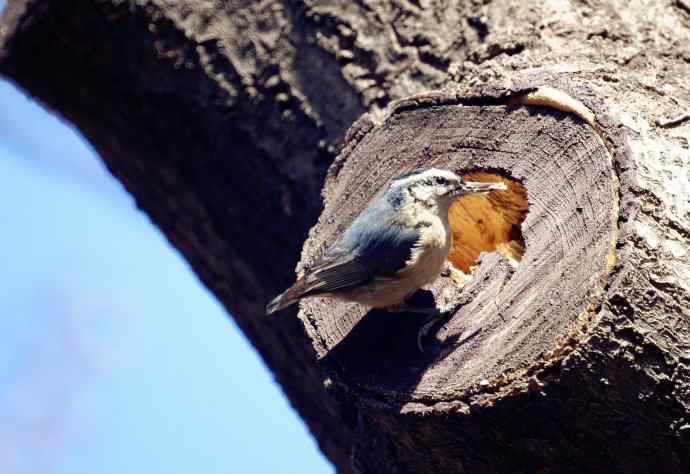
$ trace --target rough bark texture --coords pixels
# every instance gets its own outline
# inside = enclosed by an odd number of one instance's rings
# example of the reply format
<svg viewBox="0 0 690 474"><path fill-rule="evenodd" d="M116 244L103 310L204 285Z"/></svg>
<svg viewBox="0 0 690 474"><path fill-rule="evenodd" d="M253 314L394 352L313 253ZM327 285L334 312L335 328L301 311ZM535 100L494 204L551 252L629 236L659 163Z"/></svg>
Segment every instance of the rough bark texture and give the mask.
<svg viewBox="0 0 690 474"><path fill-rule="evenodd" d="M109 166L227 308L265 359L328 456L341 472L684 472L690 463L690 121L678 118L690 109L690 14L684 1L613 0L316 2L291 0L254 2L172 1L8 0L0 30L0 71L81 129ZM511 268L497 253L485 255L468 288L476 287L437 336L431 353L420 356L382 343L367 359L375 331L405 331L406 323L384 314L362 318L357 309L318 310L317 300L302 307L303 327L294 310L270 321L262 316L265 301L292 282L301 247L322 210L320 191L339 146L345 147L328 174L325 211L304 251L303 265L392 174L422 158L402 149L398 165L390 163L397 140L437 119L450 126L446 139L436 141L428 156L449 167L480 166L498 168L523 181L528 193L559 194L531 171L525 158L499 152L539 129L552 132L529 139L538 152L556 157L554 173L572 165L572 172L557 176L563 199L531 204L522 228L527 249L519 267ZM595 112L604 143L580 120L568 114L526 107L508 111L502 97L525 87L544 84L569 90ZM535 266L529 251L542 240L562 243L538 284L560 288L550 303L523 307L492 287L519 284L521 271ZM394 99L457 84L477 102L411 108L385 120L380 111ZM364 171L369 162L357 152L372 139L387 159L376 177ZM355 179L369 185L356 193L342 214L333 213L333 200ZM468 130L502 130L505 134L484 134L462 162L442 150L472 148ZM520 344L489 351L488 337L498 335ZM616 265L609 269L603 245L615 237ZM503 320L478 307L497 297ZM346 128L366 110L376 119L359 121L345 139ZM575 266L585 278L554 274ZM311 324L337 314L347 317L327 324ZM613 189L619 196L620 208L605 198ZM478 337L461 344L463 335L478 329ZM546 156L535 166L551 167ZM389 131L399 124L408 134Z"/></svg>

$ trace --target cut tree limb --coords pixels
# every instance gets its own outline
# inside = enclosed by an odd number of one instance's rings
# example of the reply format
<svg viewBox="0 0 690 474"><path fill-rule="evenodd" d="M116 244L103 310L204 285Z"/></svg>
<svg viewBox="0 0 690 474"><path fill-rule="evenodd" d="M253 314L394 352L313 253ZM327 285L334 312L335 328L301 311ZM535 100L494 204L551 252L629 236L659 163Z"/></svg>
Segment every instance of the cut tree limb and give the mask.
<svg viewBox="0 0 690 474"><path fill-rule="evenodd" d="M92 142L110 168L224 304L269 365L326 454L341 472L682 472L690 463L690 188L688 181L690 122L659 129L657 121L690 108L690 17L676 3L614 0L405 2L230 1L8 0L0 29L0 71L74 124ZM526 247L517 266L499 252L483 254L471 280L461 289L457 279L443 277L434 290L438 302L457 309L425 355L416 354L406 335L415 323L381 312L361 318L362 310L334 304L328 311L318 299L303 304L299 321L292 312L270 320L261 317L266 301L294 279L294 266L306 238L302 264L306 264L397 170L429 162L453 168L479 167L523 183L530 204L520 228ZM591 110L594 120L522 103L541 85L565 92ZM391 101L416 96L397 105L393 114L382 114ZM447 92L430 96L425 92L443 87Z"/></svg>
<svg viewBox="0 0 690 474"><path fill-rule="evenodd" d="M477 393L494 392L536 370L534 364L547 365L563 357L566 345L574 345L597 306L615 259L614 245L618 236L619 185L611 155L593 128L575 116L542 107L513 107L510 99L483 95L479 90L474 97L461 97L451 94L428 94L394 105L383 122L370 130L346 156L337 175L331 173L324 190L325 209L307 244L301 265L306 266L321 254L393 177L419 167L430 166L466 172L474 169L493 170L518 180L525 186L530 207L521 224L526 250L518 265L485 255L470 282L462 287L443 277L432 287L437 301L458 300L465 302L439 333L440 342L421 357L409 341L415 330L413 316L385 315L383 311L367 311L361 306L321 299L305 301L300 314L315 344L317 354L335 365L350 390L361 389L362 395L398 405L400 401L430 404L465 400ZM450 217L452 232L460 237L453 245L465 250L473 243L461 238L477 229L477 237L497 233L489 215L479 209L477 202L485 201L500 211L512 212L512 202L503 199L508 193L496 192L486 196L463 198L456 202L469 216L461 220L451 208ZM462 269L468 268L461 251L451 251L451 263Z"/></svg>

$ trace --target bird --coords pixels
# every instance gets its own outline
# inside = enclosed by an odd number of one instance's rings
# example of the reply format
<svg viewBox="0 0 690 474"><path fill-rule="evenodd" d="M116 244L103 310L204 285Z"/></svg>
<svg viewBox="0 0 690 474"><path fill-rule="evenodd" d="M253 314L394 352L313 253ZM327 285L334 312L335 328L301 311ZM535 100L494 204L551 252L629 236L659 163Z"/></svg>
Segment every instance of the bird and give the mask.
<svg viewBox="0 0 690 474"><path fill-rule="evenodd" d="M467 181L452 171L435 168L420 168L403 174L391 180L384 192L368 204L343 233L292 286L269 302L265 309L268 316L309 297L329 297L360 304L370 308L384 308L392 312L410 311L432 315L438 313L437 309L413 307L406 302L417 290L432 283L441 273L452 245L452 236L448 216L450 205L462 195L507 190L503 182L488 183Z"/></svg>

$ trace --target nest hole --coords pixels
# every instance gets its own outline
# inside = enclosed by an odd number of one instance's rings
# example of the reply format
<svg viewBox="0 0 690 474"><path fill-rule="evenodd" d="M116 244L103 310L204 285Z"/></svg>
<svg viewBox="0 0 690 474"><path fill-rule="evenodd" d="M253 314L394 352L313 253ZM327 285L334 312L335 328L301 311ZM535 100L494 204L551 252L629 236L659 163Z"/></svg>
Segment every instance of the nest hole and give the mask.
<svg viewBox="0 0 690 474"><path fill-rule="evenodd" d="M452 265L468 277L477 262L481 253L497 251L504 255L515 268L524 255L525 243L521 227L528 210L527 191L519 181L489 171L469 171L458 173L468 181L487 182L503 182L507 187L507 191L497 191L485 194L466 195L459 198L452 204L449 213L449 221L453 238L453 242L448 259Z"/></svg>

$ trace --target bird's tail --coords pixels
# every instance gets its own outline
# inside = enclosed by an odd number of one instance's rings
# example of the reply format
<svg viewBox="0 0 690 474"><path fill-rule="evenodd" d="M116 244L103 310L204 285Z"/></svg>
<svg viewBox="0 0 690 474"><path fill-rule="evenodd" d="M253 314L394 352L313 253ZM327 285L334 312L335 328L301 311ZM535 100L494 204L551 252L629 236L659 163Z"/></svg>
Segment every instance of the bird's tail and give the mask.
<svg viewBox="0 0 690 474"><path fill-rule="evenodd" d="M313 293L313 288L307 284L307 280L303 277L297 280L292 286L271 300L271 302L266 305L266 314L270 315L298 302L302 297L307 296Z"/></svg>
<svg viewBox="0 0 690 474"><path fill-rule="evenodd" d="M304 295L304 286L303 281L298 281L297 283L287 290L276 297L266 305L266 314L270 315L287 307L298 302L300 298Z"/></svg>
<svg viewBox="0 0 690 474"><path fill-rule="evenodd" d="M296 298L286 298L286 292L275 297L272 301L267 304L266 309L266 314L270 315L287 307L295 303L300 299Z"/></svg>

